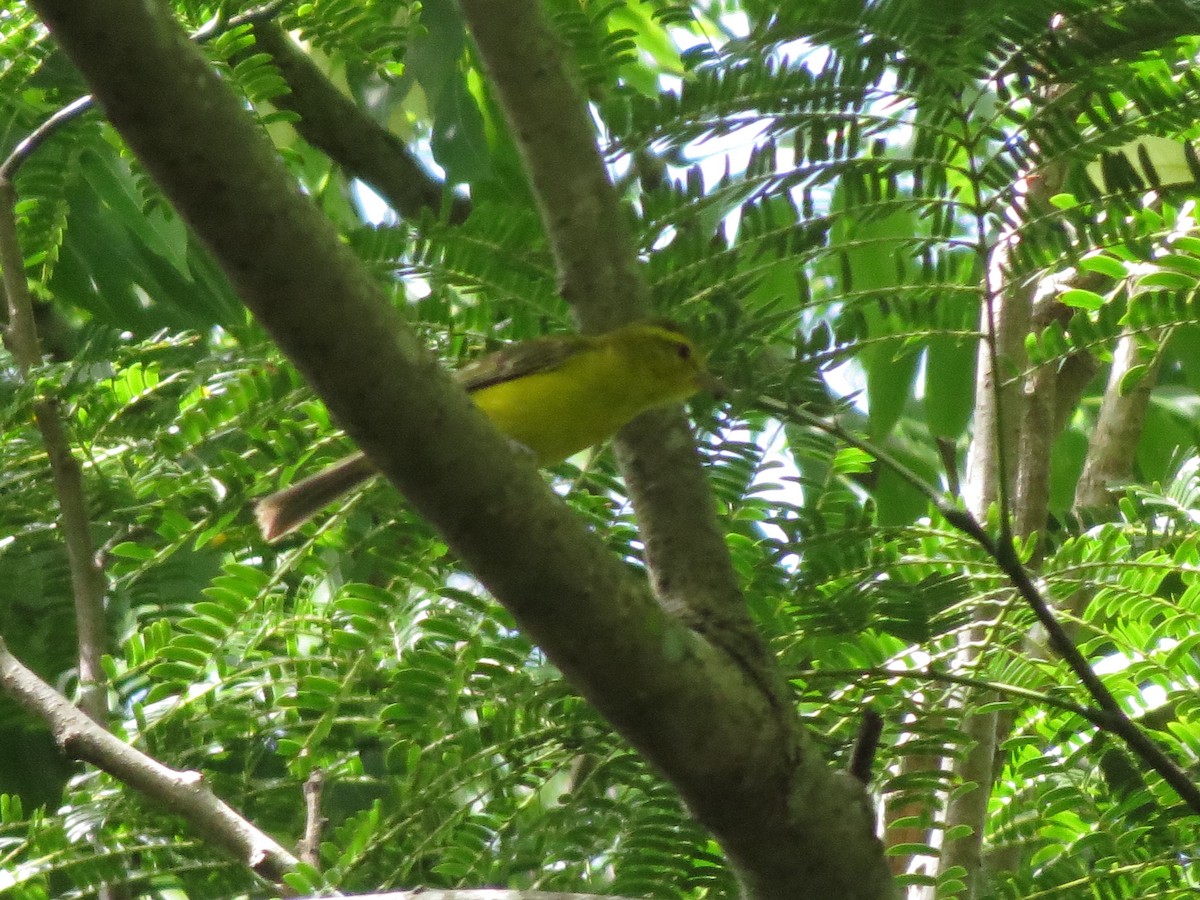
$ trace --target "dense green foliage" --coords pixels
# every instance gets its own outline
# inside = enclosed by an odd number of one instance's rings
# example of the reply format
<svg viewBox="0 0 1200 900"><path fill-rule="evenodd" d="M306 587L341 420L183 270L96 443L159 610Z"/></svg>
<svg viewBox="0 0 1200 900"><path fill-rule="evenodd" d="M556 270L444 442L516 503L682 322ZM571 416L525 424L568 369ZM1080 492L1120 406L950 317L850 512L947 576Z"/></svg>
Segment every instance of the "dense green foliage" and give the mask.
<svg viewBox="0 0 1200 900"><path fill-rule="evenodd" d="M1026 341L1030 367L1094 360L1098 373L1054 442L1048 527L1026 545L1049 599L1077 610L1079 645L1126 707L1181 766L1200 777L1197 402L1200 385L1200 241L1193 236L1194 153L1169 170L1145 151L1115 152L1146 136L1194 141L1200 116L1199 11L1184 3L1011 2L946 5L907 0L671 5L665 3L545 4L586 84L606 156L627 201L657 311L685 323L738 393L730 405L692 409L730 547L748 601L831 764L842 767L866 707L886 716L873 790L926 825L936 821L956 780L927 761L965 752L957 675L995 687L984 699L1006 722L984 839L988 896L1163 897L1195 895L1197 818L1137 759L1070 708L1091 701L1060 661L1037 651L1033 619L987 554L936 516L920 493L859 449L762 412L762 398L831 414L939 487L955 484L969 447L982 302L1034 288L1062 304ZM107 564L114 730L171 766L205 772L219 795L287 845L304 827L303 783L319 768L326 778L321 877L341 890L496 885L662 897L732 897L735 888L714 841L688 819L673 791L576 695L423 523L387 488L375 485L277 549L258 540L249 509L254 498L345 453L347 444L99 114L68 122L21 167L16 180L26 273L44 306L48 360L31 385L0 355L0 636L47 680L72 688L74 609L44 453L29 413L36 390L57 396L85 473L95 537ZM461 225L436 211L384 222L348 174L296 136L272 101L287 89L244 25L222 31L203 46L260 117L301 181L436 352L451 364L503 341L570 327L545 241L515 151L452 3L285 2L278 15L362 106L469 191L473 214ZM101 882L127 878L146 895L225 896L267 888L104 774L47 764L54 751L27 714L1 702L0 762L0 890L22 898L85 895ZM1073 510L1072 499L1119 334L1137 335L1155 385L1124 498L1114 510ZM0 153L85 89L22 2L0 5ZM636 526L609 452L554 469L559 492L630 566L641 565ZM957 669L960 630L986 613L988 652ZM238 4L174 0L179 17L192 31ZM1002 239L1011 245L1002 271L987 274ZM940 874L941 894L952 895L961 871Z"/></svg>

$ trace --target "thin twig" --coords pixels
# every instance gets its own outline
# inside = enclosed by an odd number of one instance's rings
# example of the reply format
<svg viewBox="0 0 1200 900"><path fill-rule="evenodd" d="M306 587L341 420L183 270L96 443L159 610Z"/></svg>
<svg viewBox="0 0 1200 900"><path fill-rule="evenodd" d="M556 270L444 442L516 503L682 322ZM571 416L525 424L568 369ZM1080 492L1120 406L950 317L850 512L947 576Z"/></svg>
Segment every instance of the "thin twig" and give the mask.
<svg viewBox="0 0 1200 900"><path fill-rule="evenodd" d="M71 450L66 428L55 401L47 396L34 401L35 418L49 459L54 488L60 508L61 532L66 549L74 599L78 652L79 704L96 723L106 723L108 716L106 678L101 662L107 643L104 603L105 582L103 573L96 563L81 469ZM41 352L26 280L15 215L16 194L11 183L0 178L0 266L9 313L8 342L22 375L27 379L41 362Z"/></svg>
<svg viewBox="0 0 1200 900"><path fill-rule="evenodd" d="M20 166L26 161L61 127L87 113L94 105L93 97L86 93L52 114L24 139L19 142L0 166L0 182L11 182ZM228 18L217 15L193 34L192 39L198 43L205 43L219 34L244 24L261 22L274 17L286 4L287 0L274 0L269 3Z"/></svg>
<svg viewBox="0 0 1200 900"><path fill-rule="evenodd" d="M1104 730L1108 730L1109 718L1105 712L1058 698L1052 695L1005 683L947 673L933 668L917 669L891 669L879 667L866 667L853 669L825 669L799 670L796 675L807 680L858 678L864 677L938 682L965 686L1022 699L1075 714Z"/></svg>
<svg viewBox="0 0 1200 900"><path fill-rule="evenodd" d="M10 182L21 165L61 126L81 116L93 107L93 99L90 93L79 97L50 116L25 138L20 141L0 166L0 182Z"/></svg>
<svg viewBox="0 0 1200 900"><path fill-rule="evenodd" d="M299 859L314 868L319 868L319 853L321 836L326 820L321 813L321 801L325 780L324 770L316 766L310 773L303 786L306 813L304 832L298 850Z"/></svg>
<svg viewBox="0 0 1200 900"><path fill-rule="evenodd" d="M244 24L255 24L272 20L291 0L270 0L272 1L233 16L226 17L224 9L220 10L210 21L191 34L191 40L198 44L204 44L219 35Z"/></svg>
<svg viewBox="0 0 1200 900"><path fill-rule="evenodd" d="M950 525L973 539L998 565L1035 614L1048 636L1050 645L1064 660L1105 715L1104 723L1091 719L1099 727L1121 738L1135 754L1162 776L1183 801L1195 812L1200 813L1200 789L1176 763L1131 720L1079 651L1020 561L1009 529L1003 528L1001 541L994 540L970 513L951 502L939 491L885 451L854 436L843 428L797 406L768 398L759 398L758 405L767 412L802 422L833 436L873 456L925 496Z"/></svg>

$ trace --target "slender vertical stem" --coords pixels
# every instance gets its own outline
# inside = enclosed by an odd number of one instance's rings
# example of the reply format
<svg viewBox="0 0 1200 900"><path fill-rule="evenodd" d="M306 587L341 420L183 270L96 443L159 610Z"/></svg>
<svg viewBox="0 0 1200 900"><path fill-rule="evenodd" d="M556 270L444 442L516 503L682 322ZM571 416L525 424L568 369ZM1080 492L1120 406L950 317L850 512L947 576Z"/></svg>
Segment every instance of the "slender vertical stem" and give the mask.
<svg viewBox="0 0 1200 900"><path fill-rule="evenodd" d="M54 486L61 513L61 528L68 558L75 609L78 650L79 702L82 709L99 725L108 719L105 677L101 664L107 641L104 610L104 576L96 563L81 470L71 451L66 429L54 400L43 396L34 403L35 416L49 459ZM24 376L28 377L42 361L18 237L15 209L16 192L9 180L0 179L0 266L9 313L8 344Z"/></svg>

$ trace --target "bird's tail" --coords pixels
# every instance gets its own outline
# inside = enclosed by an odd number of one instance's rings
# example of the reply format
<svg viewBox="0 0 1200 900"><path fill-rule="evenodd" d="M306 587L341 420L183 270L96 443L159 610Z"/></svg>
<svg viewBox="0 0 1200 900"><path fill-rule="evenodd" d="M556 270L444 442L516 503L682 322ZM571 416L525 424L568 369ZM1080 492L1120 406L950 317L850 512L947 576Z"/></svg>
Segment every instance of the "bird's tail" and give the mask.
<svg viewBox="0 0 1200 900"><path fill-rule="evenodd" d="M255 515L264 538L269 541L274 541L294 531L318 512L375 474L376 470L362 453L357 452L307 478L260 500L255 507Z"/></svg>

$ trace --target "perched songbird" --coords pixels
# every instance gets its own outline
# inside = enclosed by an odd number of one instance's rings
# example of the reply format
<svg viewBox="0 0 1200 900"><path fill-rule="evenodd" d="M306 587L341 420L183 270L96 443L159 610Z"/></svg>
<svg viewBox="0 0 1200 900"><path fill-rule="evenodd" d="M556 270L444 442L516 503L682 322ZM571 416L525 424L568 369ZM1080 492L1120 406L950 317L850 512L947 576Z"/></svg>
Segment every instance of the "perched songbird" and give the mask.
<svg viewBox="0 0 1200 900"><path fill-rule="evenodd" d="M536 338L509 345L458 370L457 379L500 432L529 451L541 466L553 464L605 440L643 411L685 400L702 389L723 394L721 382L707 372L703 355L676 326L660 321L641 321L598 336L564 335ZM362 452L351 455L321 471L258 502L255 513L264 536L272 541L293 531L326 506L377 473Z"/></svg>

